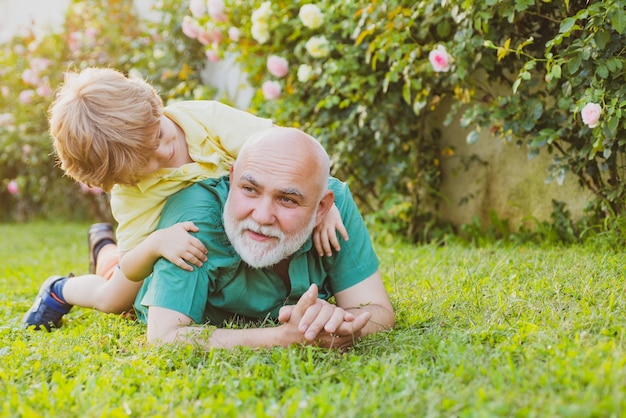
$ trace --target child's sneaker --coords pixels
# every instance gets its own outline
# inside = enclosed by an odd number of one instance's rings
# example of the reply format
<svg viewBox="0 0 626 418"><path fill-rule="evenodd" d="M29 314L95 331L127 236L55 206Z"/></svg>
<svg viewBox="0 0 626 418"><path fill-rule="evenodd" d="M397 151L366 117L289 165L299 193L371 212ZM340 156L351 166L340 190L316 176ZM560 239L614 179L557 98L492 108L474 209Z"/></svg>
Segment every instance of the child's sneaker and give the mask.
<svg viewBox="0 0 626 418"><path fill-rule="evenodd" d="M25 315L23 319L24 328L32 327L39 331L43 326L47 331L51 331L51 328L59 328L60 326L62 317L69 312L73 305L68 304L56 296L52 291L54 284L60 280L66 279L73 276L71 273L69 276L51 276L42 284L37 297L33 305Z"/></svg>
<svg viewBox="0 0 626 418"><path fill-rule="evenodd" d="M96 268L97 254L102 247L107 244L112 243L112 244L116 243L115 237L112 225L109 223L98 223L91 225L88 231L88 241L90 262L89 271L91 274L95 274Z"/></svg>

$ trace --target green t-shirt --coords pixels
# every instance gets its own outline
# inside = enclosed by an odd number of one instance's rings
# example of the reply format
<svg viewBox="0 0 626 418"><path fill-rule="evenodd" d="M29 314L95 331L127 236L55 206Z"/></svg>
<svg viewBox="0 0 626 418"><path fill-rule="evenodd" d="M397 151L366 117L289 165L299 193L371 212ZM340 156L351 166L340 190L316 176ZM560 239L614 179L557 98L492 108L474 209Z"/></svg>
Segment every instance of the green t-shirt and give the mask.
<svg viewBox="0 0 626 418"><path fill-rule="evenodd" d="M346 289L369 277L378 270L379 263L365 225L346 184L332 177L329 181L329 189L335 193L335 203L339 210L350 239L346 241L340 240L342 250L329 257L320 257L315 250L311 238L293 255L289 267L290 291L277 274L270 269L253 269L243 262L230 243L224 231L222 215L229 188L228 175L217 179L207 179L180 191L169 198L164 208L158 228L165 228L184 221L193 221L200 230L194 234L208 248L208 261L190 272L181 269L163 258L156 262L152 275L145 280L136 299L135 307L140 319L146 322L147 306L156 306L180 312L199 324L208 322L217 326L235 316L254 320L270 318L275 319L281 306L295 304L304 292L314 283L319 286L319 298L328 299L336 293Z"/></svg>

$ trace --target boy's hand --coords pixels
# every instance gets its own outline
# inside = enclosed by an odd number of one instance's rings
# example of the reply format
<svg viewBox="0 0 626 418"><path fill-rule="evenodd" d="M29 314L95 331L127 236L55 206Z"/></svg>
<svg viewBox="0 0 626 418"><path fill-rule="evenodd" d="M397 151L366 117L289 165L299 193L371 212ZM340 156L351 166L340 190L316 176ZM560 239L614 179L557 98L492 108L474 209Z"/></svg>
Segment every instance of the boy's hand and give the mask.
<svg viewBox="0 0 626 418"><path fill-rule="evenodd" d="M313 232L313 240L315 248L319 256L328 255L326 256L331 256L333 247L337 252L341 250L339 242L337 238L337 233L338 231L346 242L349 238L349 237L342 221L340 212L334 203L330 210L322 220L320 224L316 226Z"/></svg>
<svg viewBox="0 0 626 418"><path fill-rule="evenodd" d="M200 240L190 234L190 232L198 232L198 229L193 222L181 222L167 228L156 231L158 234L158 252L160 256L165 258L177 266L188 271L193 271L192 265L202 268L203 262L207 261L207 250Z"/></svg>

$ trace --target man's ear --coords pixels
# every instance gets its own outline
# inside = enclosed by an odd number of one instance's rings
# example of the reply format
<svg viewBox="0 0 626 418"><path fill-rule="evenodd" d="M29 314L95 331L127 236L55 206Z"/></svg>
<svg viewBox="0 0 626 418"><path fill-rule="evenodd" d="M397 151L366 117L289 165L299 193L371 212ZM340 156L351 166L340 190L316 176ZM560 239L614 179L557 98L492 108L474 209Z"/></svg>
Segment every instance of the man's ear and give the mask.
<svg viewBox="0 0 626 418"><path fill-rule="evenodd" d="M319 225L322 220L328 212L332 207L334 203L334 192L330 190L327 190L318 205L316 216L316 226Z"/></svg>

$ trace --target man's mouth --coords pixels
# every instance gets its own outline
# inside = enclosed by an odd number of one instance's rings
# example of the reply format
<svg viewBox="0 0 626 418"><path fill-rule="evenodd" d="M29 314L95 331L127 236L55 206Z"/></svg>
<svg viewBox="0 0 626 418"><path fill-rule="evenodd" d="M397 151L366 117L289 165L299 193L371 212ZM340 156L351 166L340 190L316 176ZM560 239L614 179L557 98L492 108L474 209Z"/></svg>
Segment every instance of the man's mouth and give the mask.
<svg viewBox="0 0 626 418"><path fill-rule="evenodd" d="M277 237L273 236L266 235L259 232L254 231L250 229L246 229L245 231L252 240L260 242L267 242L271 240L277 239Z"/></svg>

